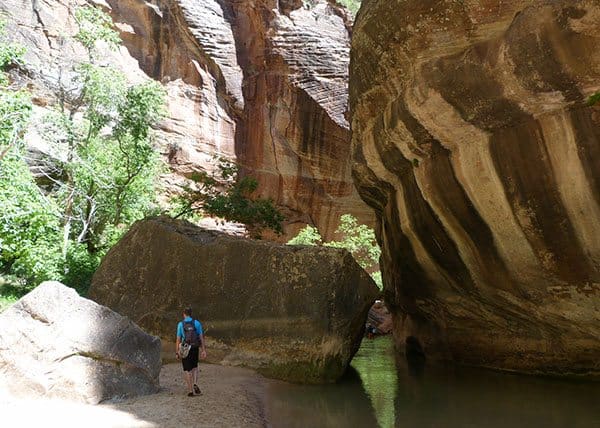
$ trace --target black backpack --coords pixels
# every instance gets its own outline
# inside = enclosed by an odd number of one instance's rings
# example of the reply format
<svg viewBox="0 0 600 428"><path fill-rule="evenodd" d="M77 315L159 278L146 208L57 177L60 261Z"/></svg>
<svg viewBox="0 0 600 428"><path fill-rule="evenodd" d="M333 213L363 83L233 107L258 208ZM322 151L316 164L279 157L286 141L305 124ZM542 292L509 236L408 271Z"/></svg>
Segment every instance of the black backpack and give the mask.
<svg viewBox="0 0 600 428"><path fill-rule="evenodd" d="M184 321L183 325L184 335L184 341L188 344L194 347L198 347L200 344L200 339L195 327L195 320L192 319L191 321Z"/></svg>

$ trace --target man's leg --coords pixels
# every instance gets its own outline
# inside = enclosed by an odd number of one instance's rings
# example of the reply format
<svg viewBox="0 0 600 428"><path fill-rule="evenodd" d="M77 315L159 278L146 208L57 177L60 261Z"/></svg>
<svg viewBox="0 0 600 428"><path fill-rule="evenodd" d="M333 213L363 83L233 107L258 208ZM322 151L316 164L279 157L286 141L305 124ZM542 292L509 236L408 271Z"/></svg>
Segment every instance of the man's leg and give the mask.
<svg viewBox="0 0 600 428"><path fill-rule="evenodd" d="M197 366L196 368L194 368L192 374L193 372L192 378L193 376L193 384L194 392L198 395L202 394L201 393L201 391L197 384L198 382L198 374L199 370Z"/></svg>
<svg viewBox="0 0 600 428"><path fill-rule="evenodd" d="M197 385L198 379L198 367L196 367L192 369L191 374L192 372L193 385Z"/></svg>
<svg viewBox="0 0 600 428"><path fill-rule="evenodd" d="M192 373L189 371L184 371L184 376L187 386L188 393L192 393L193 392L192 383Z"/></svg>

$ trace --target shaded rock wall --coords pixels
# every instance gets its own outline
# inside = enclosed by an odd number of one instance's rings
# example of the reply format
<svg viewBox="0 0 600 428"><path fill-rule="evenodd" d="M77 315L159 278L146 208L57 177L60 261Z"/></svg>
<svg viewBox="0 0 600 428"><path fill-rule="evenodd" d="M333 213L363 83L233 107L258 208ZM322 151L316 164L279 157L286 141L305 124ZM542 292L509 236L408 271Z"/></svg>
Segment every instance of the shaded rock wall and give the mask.
<svg viewBox="0 0 600 428"><path fill-rule="evenodd" d="M600 4L596 1L469 1L461 2L373 0L364 4L354 28L350 80L354 173L362 198L376 209L383 248L383 266L386 300L395 314L395 335L400 344L410 334L425 342L426 352L465 363L532 372L559 373L600 373L600 108L587 105L586 99L600 88L599 20Z"/></svg>
<svg viewBox="0 0 600 428"><path fill-rule="evenodd" d="M175 329L184 307L191 305L195 315L203 324L206 333L209 358L213 361L254 367L269 376L291 381L313 383L335 381L342 375L360 344L368 311L378 291L372 280L345 250L317 247L299 247L235 238L196 227L187 222L161 218L137 222L117 245L110 250L95 275L89 293L90 297L133 319L140 325L163 338L170 356L174 351Z"/></svg>
<svg viewBox="0 0 600 428"><path fill-rule="evenodd" d="M193 171L213 169L213 155L224 156L238 161L247 173L259 179L261 196L271 197L287 216L286 233L288 238L307 223L316 225L325 239L331 239L341 214L351 213L367 224L373 224L373 213L360 199L351 179L349 126L345 117L349 53L349 15L333 2L317 0L307 9L302 1L170 0L119 0L93 1L88 2L109 9L125 46L118 52L105 51L104 61L120 66L135 81L149 77L161 81L168 92L168 118L161 123L159 131L160 147L173 172L162 177L168 192L173 192ZM54 0L49 2L8 0L0 5L0 10L7 14L11 35L28 48L26 57L29 79L41 117L45 108L53 104L58 79L67 80L72 64L84 58L84 51L66 37L75 33L74 10L87 1ZM48 154L51 150L45 147L36 131L38 124L33 125L27 141L33 149Z"/></svg>

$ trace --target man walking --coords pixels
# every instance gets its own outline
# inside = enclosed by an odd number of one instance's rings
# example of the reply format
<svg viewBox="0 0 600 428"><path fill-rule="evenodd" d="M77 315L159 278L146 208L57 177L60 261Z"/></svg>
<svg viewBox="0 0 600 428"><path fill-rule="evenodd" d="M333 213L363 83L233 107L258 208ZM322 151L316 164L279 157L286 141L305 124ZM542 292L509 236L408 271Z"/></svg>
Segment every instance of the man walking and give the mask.
<svg viewBox="0 0 600 428"><path fill-rule="evenodd" d="M200 322L192 318L192 310L188 307L183 312L183 320L179 322L177 327L176 350L177 359L181 358L184 372L184 378L187 384L188 390L188 396L192 396L202 394L197 384L198 378L198 360L200 346L202 350L200 355L202 359L206 359L206 352L202 326ZM183 342L191 346L189 352L186 357L180 354L180 346Z"/></svg>

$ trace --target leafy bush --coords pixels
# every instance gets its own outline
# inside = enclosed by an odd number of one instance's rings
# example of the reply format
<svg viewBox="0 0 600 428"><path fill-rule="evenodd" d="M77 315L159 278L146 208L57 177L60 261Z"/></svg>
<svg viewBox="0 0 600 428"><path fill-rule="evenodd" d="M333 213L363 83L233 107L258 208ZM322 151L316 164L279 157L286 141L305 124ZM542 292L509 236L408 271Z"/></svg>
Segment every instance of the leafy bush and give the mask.
<svg viewBox="0 0 600 428"><path fill-rule="evenodd" d="M354 16L356 15L361 5L361 0L337 0L337 1L348 9L352 14Z"/></svg>
<svg viewBox="0 0 600 428"><path fill-rule="evenodd" d="M0 270L9 271L34 283L40 282L44 280L58 277L57 257L59 246L59 239L60 228L55 203L43 196L36 185L27 165L22 158L22 148L13 146L0 162ZM7 146L0 143L0 149ZM0 99L0 110L2 102Z"/></svg>
<svg viewBox="0 0 600 428"><path fill-rule="evenodd" d="M12 43L6 39L6 22L0 18L0 84L4 86L7 82L7 78L3 72L12 65L21 64L25 50L22 46Z"/></svg>
<svg viewBox="0 0 600 428"><path fill-rule="evenodd" d="M0 312L1 312L10 306L27 293L30 290L24 287L23 288L22 280L14 276L10 275L4 275L0 274Z"/></svg>
<svg viewBox="0 0 600 428"><path fill-rule="evenodd" d="M4 23L0 23L0 209L0 271L7 272L23 277L32 284L57 276L58 272L55 254L57 232L59 228L58 219L53 204L42 195L35 183L27 165L23 159L24 150L22 138L32 109L28 94L22 91L13 91L7 87L8 79L3 70L8 66L21 60L23 49L10 43L5 40Z"/></svg>
<svg viewBox="0 0 600 428"><path fill-rule="evenodd" d="M88 51L91 57L98 41L103 41L113 46L117 46L121 43L118 33L112 29L112 21L110 17L99 9L92 7L83 7L76 10L75 17L79 27L79 31L74 38L82 44Z"/></svg>
<svg viewBox="0 0 600 428"><path fill-rule="evenodd" d="M252 177L240 177L238 165L224 158L219 158L217 165L217 171L213 174L202 172L193 174L191 178L195 185L183 187L183 193L173 201L175 206L175 217L188 217L199 212L219 217L229 221L238 222L247 226L250 231L255 237L259 237L262 229L271 229L280 235L283 231L282 222L285 218L278 210L271 199L255 198L250 197L258 186L258 182Z"/></svg>
<svg viewBox="0 0 600 428"><path fill-rule="evenodd" d="M343 237L340 241L331 241L323 245L338 248L345 248L351 253L360 266L367 270L371 270L378 266L381 251L377 242L374 231L364 224L359 224L357 219L349 214L341 215L340 224L335 232Z"/></svg>
<svg viewBox="0 0 600 428"><path fill-rule="evenodd" d="M313 246L322 245L322 238L317 228L308 225L300 231L297 235L288 242L289 245L302 245Z"/></svg>
<svg viewBox="0 0 600 428"><path fill-rule="evenodd" d="M64 262L64 267L62 277L62 282L77 290L80 294L85 295L91 283L92 277L99 265L101 260L101 253L90 254L85 246L81 244L74 244L69 247L66 258Z"/></svg>
<svg viewBox="0 0 600 428"><path fill-rule="evenodd" d="M379 288L383 288L381 273L379 270L379 260L381 253L373 230L364 224L359 224L357 219L349 214L343 214L340 219L340 224L335 233L342 236L341 240L323 243L322 238L317 229L309 225L304 228L293 238L287 243L290 245L322 245L337 248L342 248L348 250L360 266L369 273Z"/></svg>

